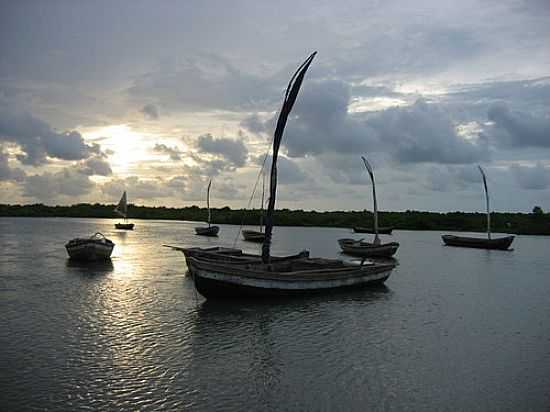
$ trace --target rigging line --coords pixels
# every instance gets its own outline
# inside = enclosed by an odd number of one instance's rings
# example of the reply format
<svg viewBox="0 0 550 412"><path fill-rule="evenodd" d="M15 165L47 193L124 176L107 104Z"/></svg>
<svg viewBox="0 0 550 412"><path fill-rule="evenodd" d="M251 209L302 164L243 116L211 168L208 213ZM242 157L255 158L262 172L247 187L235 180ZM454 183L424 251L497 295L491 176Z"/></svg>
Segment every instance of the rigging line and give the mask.
<svg viewBox="0 0 550 412"><path fill-rule="evenodd" d="M245 209L246 211L250 206L254 197L260 178L264 170L266 163L268 157L271 150L271 147L273 143L273 137L272 139L269 148L266 152L260 169L257 176L253 189L253 190ZM243 214L240 225L232 245L233 248L235 248L237 242L243 226L244 226L245 215Z"/></svg>

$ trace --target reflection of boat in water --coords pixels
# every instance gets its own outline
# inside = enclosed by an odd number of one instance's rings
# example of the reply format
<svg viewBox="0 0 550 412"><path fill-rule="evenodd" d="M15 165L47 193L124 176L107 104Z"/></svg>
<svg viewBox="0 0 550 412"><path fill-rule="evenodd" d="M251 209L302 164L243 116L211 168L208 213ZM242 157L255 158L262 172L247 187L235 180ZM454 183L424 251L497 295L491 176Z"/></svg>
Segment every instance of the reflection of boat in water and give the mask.
<svg viewBox="0 0 550 412"><path fill-rule="evenodd" d="M111 259L102 260L98 261L89 261L85 262L71 259L66 260L66 267L73 270L77 272L81 272L87 274L99 275L100 274L106 274L111 272L115 269L113 263Z"/></svg>
<svg viewBox="0 0 550 412"><path fill-rule="evenodd" d="M276 194L277 172L276 162L286 122L294 104L306 72L316 53L312 53L299 68L289 82L285 95L284 102L279 114L273 141L269 202L265 218L265 237L262 247L261 262L246 262L222 261L217 257L212 258L204 255L187 256L186 260L198 292L207 298L284 296L325 291L332 289L349 288L355 289L362 286L381 284L388 278L395 265L391 263L362 262L358 264L333 259L298 257L289 260L277 261L271 257L270 252Z"/></svg>
<svg viewBox="0 0 550 412"><path fill-rule="evenodd" d="M114 211L125 219L123 223L116 223L115 226L116 229L127 230L134 230L134 223L127 223L127 195L125 190L118 204L115 208Z"/></svg>
<svg viewBox="0 0 550 412"><path fill-rule="evenodd" d="M211 219L210 200L209 202L210 196L210 192L212 180L210 181L207 188L207 198L208 220L208 227L195 227L195 231L197 235L208 236L213 236L211 237L217 236L219 231L219 227L211 224Z"/></svg>
<svg viewBox="0 0 550 412"><path fill-rule="evenodd" d="M378 215L376 194L374 173L372 167L369 163L366 158L362 156L363 162L372 182L373 194L374 233L375 235L373 243L363 241L363 239L359 240L349 239L350 238L339 239L338 242L342 250L342 252L350 255L362 257L391 257L396 253L399 247L399 243L395 242L385 243L381 243L379 236L380 230L378 226Z"/></svg>
<svg viewBox="0 0 550 412"><path fill-rule="evenodd" d="M92 236L88 238L76 238L69 241L65 246L70 258L70 259L84 261L97 261L109 259L115 244L101 233L97 232Z"/></svg>
<svg viewBox="0 0 550 412"><path fill-rule="evenodd" d="M508 250L514 240L514 236L509 236L493 239L491 235L490 204L486 176L482 168L478 165L479 170L481 174L486 198L486 219L487 225L486 229L487 233L487 239L481 238L463 236L447 235L442 235L442 239L445 245L453 246L488 249L504 250Z"/></svg>

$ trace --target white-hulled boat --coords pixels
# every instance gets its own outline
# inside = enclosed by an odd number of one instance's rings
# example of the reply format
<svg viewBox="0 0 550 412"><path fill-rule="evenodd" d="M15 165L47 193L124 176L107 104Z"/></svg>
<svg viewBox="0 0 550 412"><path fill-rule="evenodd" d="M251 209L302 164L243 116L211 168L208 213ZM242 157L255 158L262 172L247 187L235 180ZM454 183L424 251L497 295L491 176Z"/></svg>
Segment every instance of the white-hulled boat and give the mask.
<svg viewBox="0 0 550 412"><path fill-rule="evenodd" d="M70 258L74 260L91 261L97 261L110 259L111 254L115 244L101 233L97 232L92 236L88 238L76 238L69 241L65 246Z"/></svg>
<svg viewBox="0 0 550 412"><path fill-rule="evenodd" d="M396 263L383 263L363 262L355 264L333 259L298 257L279 261L270 254L277 181L277 158L286 122L294 104L306 72L316 53L312 53L299 68L289 82L279 115L273 141L273 153L272 158L269 201L265 218L265 235L261 255L252 256L253 261L237 261L232 257L224 257L220 255L208 256L203 248L195 248L192 254L186 253L187 266L192 275L196 289L206 298L219 298L278 296L285 296L345 288L354 288L380 284L387 280Z"/></svg>

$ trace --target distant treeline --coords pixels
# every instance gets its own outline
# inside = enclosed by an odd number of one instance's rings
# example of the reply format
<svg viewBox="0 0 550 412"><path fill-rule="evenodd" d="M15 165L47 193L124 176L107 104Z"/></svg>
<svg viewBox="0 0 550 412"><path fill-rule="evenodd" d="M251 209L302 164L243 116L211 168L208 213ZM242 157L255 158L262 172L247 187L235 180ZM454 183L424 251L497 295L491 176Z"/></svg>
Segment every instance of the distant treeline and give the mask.
<svg viewBox="0 0 550 412"><path fill-rule="evenodd" d="M457 212L443 213L415 211L408 210L404 212L379 212L379 226L392 226L397 229L414 230L435 230L484 232L486 223L485 214ZM373 213L366 211L337 211L323 212L281 209L275 211L274 222L280 226L310 226L343 227L363 226L373 227ZM24 205L12 205L0 204L0 217L76 217L117 218L113 211L115 205L91 204L78 204L70 206L47 206L42 204ZM542 211L539 207L535 207L533 213L491 213L492 230L496 232L523 234L550 235L550 214ZM207 209L195 206L180 208L152 207L128 205L129 218L149 219L207 221ZM218 209L212 209L212 222L222 224L238 224L257 225L260 220L260 210L232 209L225 207Z"/></svg>

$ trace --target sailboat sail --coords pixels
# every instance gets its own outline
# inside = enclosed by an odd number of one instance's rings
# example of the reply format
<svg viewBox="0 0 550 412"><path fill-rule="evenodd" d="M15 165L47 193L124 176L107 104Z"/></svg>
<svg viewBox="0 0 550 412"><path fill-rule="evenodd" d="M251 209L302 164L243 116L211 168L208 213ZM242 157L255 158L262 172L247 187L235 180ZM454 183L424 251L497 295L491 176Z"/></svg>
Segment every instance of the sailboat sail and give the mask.
<svg viewBox="0 0 550 412"><path fill-rule="evenodd" d="M478 165L479 170L482 176L486 199L487 227L487 234L489 241L491 238L491 231L490 210L490 206L489 195L487 185L486 176L483 169Z"/></svg>
<svg viewBox="0 0 550 412"><path fill-rule="evenodd" d="M210 191L212 180L210 180L207 189L207 200L208 218L208 224L210 228L211 222L211 214L209 198L210 198Z"/></svg>
<svg viewBox="0 0 550 412"><path fill-rule="evenodd" d="M375 186L375 182L374 175L372 167L365 157L361 156L365 166L370 176L372 183L373 190L374 218L374 229L375 235L374 244L379 246L380 242L378 230L378 216L377 203Z"/></svg>
<svg viewBox="0 0 550 412"><path fill-rule="evenodd" d="M280 146L287 120L290 113L296 100L305 75L317 52L314 52L304 61L291 78L287 87L283 104L278 118L273 140L273 148L270 181L270 192L267 211L265 218L265 238L262 247L262 259L263 263L269 263L270 259L270 251L273 223L273 216L276 197L277 175L277 159Z"/></svg>
<svg viewBox="0 0 550 412"><path fill-rule="evenodd" d="M125 190L118 204L115 208L114 211L121 216L125 218L127 217L127 195Z"/></svg>

